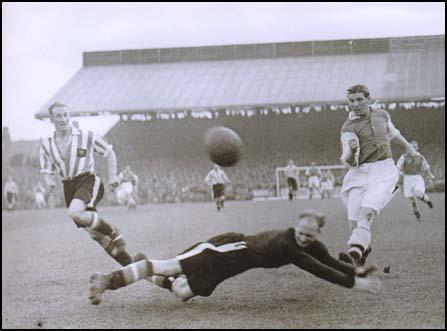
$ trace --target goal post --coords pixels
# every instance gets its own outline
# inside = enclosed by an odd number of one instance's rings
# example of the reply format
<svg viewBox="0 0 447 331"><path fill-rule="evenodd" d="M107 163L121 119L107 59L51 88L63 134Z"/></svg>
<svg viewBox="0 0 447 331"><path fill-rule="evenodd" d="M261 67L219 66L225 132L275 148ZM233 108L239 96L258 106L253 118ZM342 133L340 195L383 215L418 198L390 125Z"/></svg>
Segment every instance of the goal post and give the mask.
<svg viewBox="0 0 447 331"><path fill-rule="evenodd" d="M337 182L340 182L340 177L342 178L347 171L347 167L343 165L321 165L323 166L316 165L316 169L317 168L323 171L324 170L331 170L334 176L335 180L334 187L336 186ZM286 165L282 167L277 167L275 170L276 194L276 197L279 198L286 195L282 194L283 188L282 184L285 183L287 186L284 173L287 168ZM307 187L307 180L302 180L306 178L305 173L307 169L311 168L311 166L297 166L296 169L299 176L300 182L299 188Z"/></svg>

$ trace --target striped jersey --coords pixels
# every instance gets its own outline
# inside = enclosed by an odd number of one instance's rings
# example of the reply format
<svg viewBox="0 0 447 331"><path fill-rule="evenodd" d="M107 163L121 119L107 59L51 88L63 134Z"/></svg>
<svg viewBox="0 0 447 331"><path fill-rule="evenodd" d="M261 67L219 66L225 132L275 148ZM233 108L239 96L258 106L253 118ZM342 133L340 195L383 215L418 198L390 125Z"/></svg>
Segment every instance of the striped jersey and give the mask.
<svg viewBox="0 0 447 331"><path fill-rule="evenodd" d="M51 137L41 139L41 145L39 155L41 169L41 173L50 174L58 173L62 179L71 179L83 173L95 173L94 151L106 158L113 149L112 145L108 144L101 136L91 131L86 131L71 127L72 131L68 143L65 155L61 153L55 141L55 134Z"/></svg>
<svg viewBox="0 0 447 331"><path fill-rule="evenodd" d="M399 159L397 163L397 167L401 170L404 175L423 175L426 171L430 169L430 167L425 158L421 154L414 156L407 154L403 154Z"/></svg>
<svg viewBox="0 0 447 331"><path fill-rule="evenodd" d="M224 171L221 169L212 169L207 175L205 178L205 182L209 185L224 184L225 182L229 182L229 180L226 175Z"/></svg>

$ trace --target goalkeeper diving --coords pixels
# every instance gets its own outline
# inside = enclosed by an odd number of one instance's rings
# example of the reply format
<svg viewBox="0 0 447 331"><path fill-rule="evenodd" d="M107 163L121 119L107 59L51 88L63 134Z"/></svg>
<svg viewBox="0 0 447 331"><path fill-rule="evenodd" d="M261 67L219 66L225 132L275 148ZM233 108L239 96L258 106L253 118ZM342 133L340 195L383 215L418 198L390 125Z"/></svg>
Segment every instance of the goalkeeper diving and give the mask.
<svg viewBox="0 0 447 331"><path fill-rule="evenodd" d="M226 233L196 244L182 253L171 259L165 260L157 260L140 255L140 260L120 269L108 274L93 274L90 279L90 299L92 304L100 304L104 291L118 289L129 285L143 279L148 279L156 285L171 291L178 297L184 301L196 296L210 296L218 285L227 279L254 268L278 268L285 265L292 264L312 274L321 279L346 288L374 293L380 292L381 286L380 281L372 276L376 268L372 266L359 267L337 260L330 255L327 248L319 239L321 229L325 222L325 216L313 210L308 210L299 215L298 224L285 230L273 230L253 235L246 235L239 233Z"/></svg>

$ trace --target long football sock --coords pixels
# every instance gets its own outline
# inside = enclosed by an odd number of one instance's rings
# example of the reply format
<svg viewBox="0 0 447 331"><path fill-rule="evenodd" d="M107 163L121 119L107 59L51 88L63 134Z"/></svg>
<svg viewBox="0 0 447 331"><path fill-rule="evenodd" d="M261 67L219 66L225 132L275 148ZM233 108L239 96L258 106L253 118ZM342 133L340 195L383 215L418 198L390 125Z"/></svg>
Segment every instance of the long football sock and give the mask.
<svg viewBox="0 0 447 331"><path fill-rule="evenodd" d="M102 234L107 236L111 236L114 232L114 227L113 227L97 214L97 212L91 211L91 222L90 226L88 226L89 229L94 230Z"/></svg>
<svg viewBox="0 0 447 331"><path fill-rule="evenodd" d="M114 256L112 256L115 260L123 266L126 266L132 263L133 262L133 258L125 251L121 251Z"/></svg>
<svg viewBox="0 0 447 331"><path fill-rule="evenodd" d="M127 286L140 280L148 277L153 275L153 268L152 263L148 260L142 260L131 264L119 270L113 272L109 275L111 278L108 289L115 290L119 288Z"/></svg>
<svg viewBox="0 0 447 331"><path fill-rule="evenodd" d="M419 211L416 200L414 199L412 199L411 202L412 202L412 206L414 214L417 215L419 214Z"/></svg>
<svg viewBox="0 0 447 331"><path fill-rule="evenodd" d="M423 195L419 197L419 195L417 198L425 203L427 203L427 205L430 200L429 197L425 194L421 194Z"/></svg>

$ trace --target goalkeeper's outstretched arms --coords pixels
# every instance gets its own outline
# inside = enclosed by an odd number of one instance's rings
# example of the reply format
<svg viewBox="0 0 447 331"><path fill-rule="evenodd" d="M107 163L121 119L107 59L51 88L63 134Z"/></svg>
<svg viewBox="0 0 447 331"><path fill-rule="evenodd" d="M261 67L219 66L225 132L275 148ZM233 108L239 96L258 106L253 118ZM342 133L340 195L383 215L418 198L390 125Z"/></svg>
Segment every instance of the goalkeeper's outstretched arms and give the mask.
<svg viewBox="0 0 447 331"><path fill-rule="evenodd" d="M366 278L371 277L374 272L377 271L377 267L373 266L369 266L355 267L352 265L339 260L331 256L326 246L320 241L316 241L310 248L308 252L312 256L323 264L342 273L349 275L354 278L354 284L352 288L362 290L363 290L365 286L365 290L369 289L368 285L370 282L366 280L359 280L356 278ZM377 282L371 280L371 292L375 293Z"/></svg>
<svg viewBox="0 0 447 331"><path fill-rule="evenodd" d="M369 267L355 268L351 266L343 266L347 272L344 272L331 267L321 262L309 254L300 254L294 257L294 264L302 269L311 273L317 277L327 281L347 288L374 293L379 293L381 289L381 284L379 280L372 277L372 273L377 269L374 267Z"/></svg>

